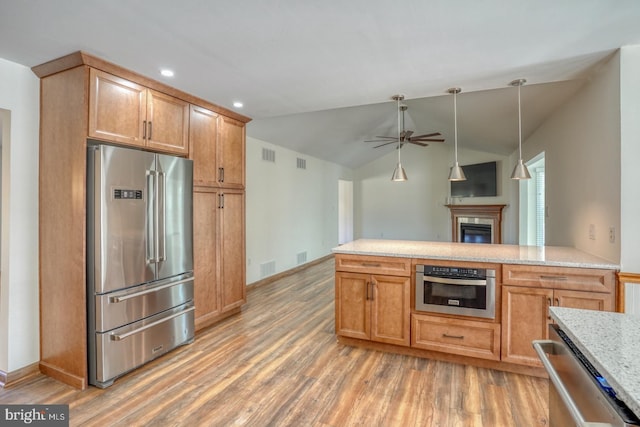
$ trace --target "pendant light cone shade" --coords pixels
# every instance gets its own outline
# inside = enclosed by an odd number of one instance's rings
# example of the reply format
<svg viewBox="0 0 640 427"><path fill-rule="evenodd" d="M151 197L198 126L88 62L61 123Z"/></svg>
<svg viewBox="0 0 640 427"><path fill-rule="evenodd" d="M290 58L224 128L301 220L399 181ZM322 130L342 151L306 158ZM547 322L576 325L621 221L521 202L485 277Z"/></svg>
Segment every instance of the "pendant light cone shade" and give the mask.
<svg viewBox="0 0 640 427"><path fill-rule="evenodd" d="M398 121L398 144L397 148L398 154L398 160L397 165L392 175L391 181L401 182L408 180L407 176L401 164L401 120L400 116L401 112L400 101L404 100L404 95L396 95L391 98L397 101Z"/></svg>
<svg viewBox="0 0 640 427"><path fill-rule="evenodd" d="M523 162L522 155L522 141L521 108L521 96L520 89L523 84L526 83L526 79L518 79L511 82L510 85L518 87L518 114L519 136L519 159L511 175L511 179L518 180L523 180L532 178L526 166Z"/></svg>
<svg viewBox="0 0 640 427"><path fill-rule="evenodd" d="M407 181L407 176L400 162L399 162L396 167L393 173L391 180L394 181Z"/></svg>
<svg viewBox="0 0 640 427"><path fill-rule="evenodd" d="M463 170L460 166L458 162L457 149L457 94L461 92L461 88L451 88L447 91L452 94L453 94L454 98L454 154L455 158L453 167L451 167L448 179L450 181L462 181L467 180Z"/></svg>

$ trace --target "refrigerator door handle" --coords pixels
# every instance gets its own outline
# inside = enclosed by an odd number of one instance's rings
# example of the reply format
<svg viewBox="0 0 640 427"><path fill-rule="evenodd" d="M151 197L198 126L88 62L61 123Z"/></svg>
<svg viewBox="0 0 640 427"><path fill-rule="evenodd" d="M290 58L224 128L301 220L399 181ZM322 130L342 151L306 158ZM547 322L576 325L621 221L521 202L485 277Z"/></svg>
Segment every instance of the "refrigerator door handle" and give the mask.
<svg viewBox="0 0 640 427"><path fill-rule="evenodd" d="M109 336L112 341L120 341L125 339L133 335L137 334L155 326L168 321L172 319L183 315L187 313L195 310L194 306L189 307L184 310L161 319L153 322L141 327L126 333L120 334L113 334Z"/></svg>
<svg viewBox="0 0 640 427"><path fill-rule="evenodd" d="M157 213L158 217L158 227L157 231L158 239L158 247L157 261L166 261L166 174L163 172L158 172L158 209Z"/></svg>
<svg viewBox="0 0 640 427"><path fill-rule="evenodd" d="M154 293L160 290L173 287L182 284L194 281L194 277L191 277L177 281L174 281L163 285L150 288L137 292L119 296L113 296L109 298L109 303L118 303L145 295L149 294Z"/></svg>
<svg viewBox="0 0 640 427"><path fill-rule="evenodd" d="M157 258L156 254L157 250L156 241L156 223L155 206L157 202L155 193L156 179L156 172L152 170L147 170L146 173L147 195L146 206L147 212L146 231L147 235L146 237L147 257L146 262L152 264L157 262Z"/></svg>

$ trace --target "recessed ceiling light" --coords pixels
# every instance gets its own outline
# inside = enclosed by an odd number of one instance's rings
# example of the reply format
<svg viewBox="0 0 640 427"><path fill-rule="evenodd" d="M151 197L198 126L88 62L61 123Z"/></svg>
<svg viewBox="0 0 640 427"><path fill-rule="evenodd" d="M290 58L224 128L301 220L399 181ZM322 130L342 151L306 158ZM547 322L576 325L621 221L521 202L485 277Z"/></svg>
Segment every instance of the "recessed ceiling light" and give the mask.
<svg viewBox="0 0 640 427"><path fill-rule="evenodd" d="M172 70L168 69L163 69L159 72L162 73L160 74L166 77L172 77L174 76L174 72Z"/></svg>
<svg viewBox="0 0 640 427"><path fill-rule="evenodd" d="M238 101L234 101L236 102L233 102L233 106L237 108L241 108L243 107L243 103Z"/></svg>

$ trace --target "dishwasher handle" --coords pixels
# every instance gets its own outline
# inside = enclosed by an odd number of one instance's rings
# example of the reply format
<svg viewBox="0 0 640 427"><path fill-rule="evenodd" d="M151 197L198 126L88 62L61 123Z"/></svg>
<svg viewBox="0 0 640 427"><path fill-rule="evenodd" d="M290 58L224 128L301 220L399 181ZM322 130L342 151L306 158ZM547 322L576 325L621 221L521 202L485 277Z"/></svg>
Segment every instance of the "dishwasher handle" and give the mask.
<svg viewBox="0 0 640 427"><path fill-rule="evenodd" d="M610 423L590 422L586 421L568 392L565 386L548 357L546 353L555 354L554 347L560 344L552 340L534 340L532 344L550 378L562 400L569 411L572 418L578 427L613 427Z"/></svg>

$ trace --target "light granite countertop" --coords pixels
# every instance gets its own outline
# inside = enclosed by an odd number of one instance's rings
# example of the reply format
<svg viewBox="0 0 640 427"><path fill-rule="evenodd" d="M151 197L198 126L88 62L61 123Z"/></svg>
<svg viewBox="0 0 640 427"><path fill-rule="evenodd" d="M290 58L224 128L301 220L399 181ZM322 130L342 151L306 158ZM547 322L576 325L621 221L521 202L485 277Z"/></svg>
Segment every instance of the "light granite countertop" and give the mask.
<svg viewBox="0 0 640 427"><path fill-rule="evenodd" d="M445 242L435 242L400 240L359 239L333 248L332 252L338 254L347 254L381 256L399 257L423 259L435 259L514 264L522 264L563 267L597 268L619 270L619 265L579 250L567 247L545 246L546 247L496 244L459 243Z"/></svg>
<svg viewBox="0 0 640 427"><path fill-rule="evenodd" d="M567 308L563 307L550 307L550 313L562 330L568 335L578 348L615 390L618 398L624 402L636 415L640 416L640 317L627 314Z"/></svg>

